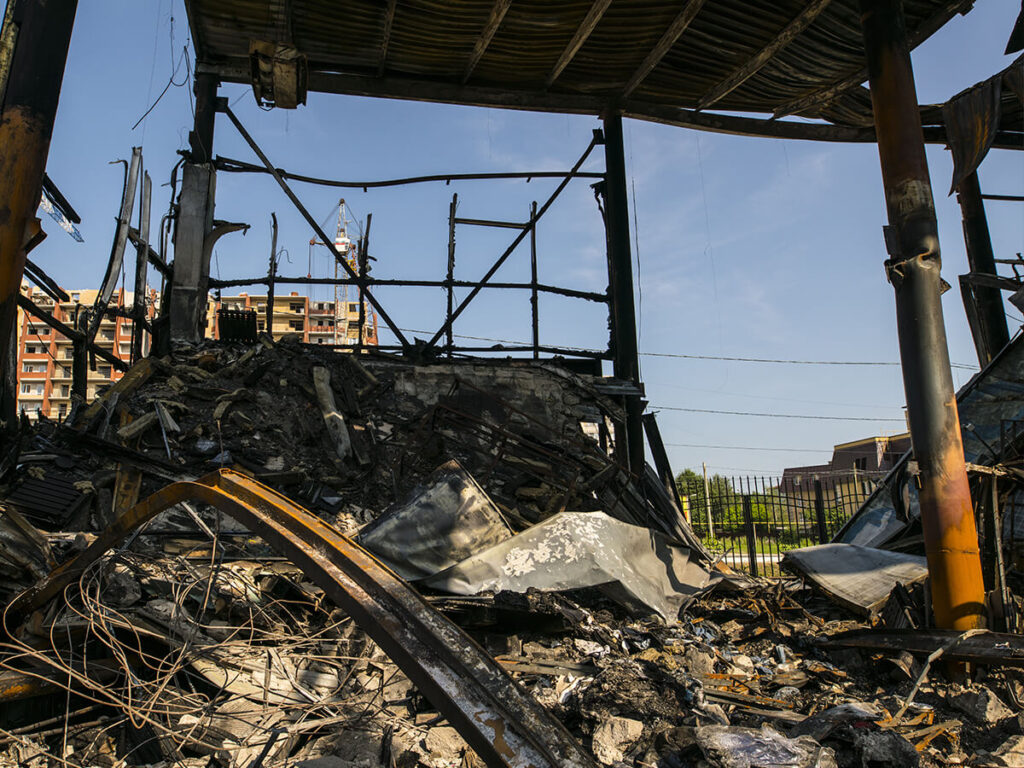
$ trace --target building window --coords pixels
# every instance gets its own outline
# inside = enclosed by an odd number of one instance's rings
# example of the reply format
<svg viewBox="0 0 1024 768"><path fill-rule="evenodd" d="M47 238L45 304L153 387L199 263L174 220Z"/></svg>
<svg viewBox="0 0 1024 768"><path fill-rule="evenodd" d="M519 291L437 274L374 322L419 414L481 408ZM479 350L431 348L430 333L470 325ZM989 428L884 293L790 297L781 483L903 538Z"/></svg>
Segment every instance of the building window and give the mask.
<svg viewBox="0 0 1024 768"><path fill-rule="evenodd" d="M359 313L359 306L358 302L350 302L348 306L349 306L349 313Z"/></svg>
<svg viewBox="0 0 1024 768"><path fill-rule="evenodd" d="M867 457L860 457L854 459L853 465L855 470L867 471Z"/></svg>
<svg viewBox="0 0 1024 768"><path fill-rule="evenodd" d="M290 308L292 312L303 312L304 308L302 304L291 303Z"/></svg>
<svg viewBox="0 0 1024 768"><path fill-rule="evenodd" d="M265 327L265 322L258 322L257 327L258 327L258 331L264 331Z"/></svg>
<svg viewBox="0 0 1024 768"><path fill-rule="evenodd" d="M322 337L317 339L317 343L319 344L323 344L324 342L323 338Z"/></svg>
<svg viewBox="0 0 1024 768"><path fill-rule="evenodd" d="M61 385L60 392L62 397L69 397L70 391L69 385Z"/></svg>
<svg viewBox="0 0 1024 768"><path fill-rule="evenodd" d="M289 328L296 330L303 330L304 326L304 320L291 320L289 323Z"/></svg>
<svg viewBox="0 0 1024 768"><path fill-rule="evenodd" d="M99 366L98 371L99 375L105 378L109 378L111 374L111 366L107 365L108 366Z"/></svg>
<svg viewBox="0 0 1024 768"><path fill-rule="evenodd" d="M58 418L63 419L67 412L67 403L60 403L58 406Z"/></svg>
<svg viewBox="0 0 1024 768"><path fill-rule="evenodd" d="M71 297L73 302L78 303L80 300L80 293L76 292L72 293Z"/></svg>
<svg viewBox="0 0 1024 768"><path fill-rule="evenodd" d="M22 394L30 394L32 390L32 386L29 384L22 384L21 391Z"/></svg>

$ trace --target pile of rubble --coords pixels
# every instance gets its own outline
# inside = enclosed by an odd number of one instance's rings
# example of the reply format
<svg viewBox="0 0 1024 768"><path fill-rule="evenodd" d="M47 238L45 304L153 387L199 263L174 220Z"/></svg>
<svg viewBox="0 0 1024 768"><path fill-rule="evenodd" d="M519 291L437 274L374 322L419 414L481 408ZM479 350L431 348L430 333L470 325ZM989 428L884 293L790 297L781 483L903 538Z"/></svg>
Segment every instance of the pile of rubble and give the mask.
<svg viewBox="0 0 1024 768"><path fill-rule="evenodd" d="M365 615L340 609L308 571L280 555L266 537L208 505L184 500L130 527L122 520L116 547L100 533L139 501L169 485L227 470L289 498L359 544L424 596L418 609L458 626L581 745L590 765L733 768L1024 765L1024 717L1019 715L1024 651L1017 641L988 640L988 666L962 683L946 683L938 668L978 639L932 634L916 655L871 645L858 636L871 623L912 632L927 629L921 582L897 581L875 617L867 619L797 579L753 581L724 568L701 546L655 473L633 478L608 457L608 424L621 415L606 381L550 363L408 362L380 355L348 355L270 339L253 346L208 345L142 361L94 403L77 407L61 425L42 421L23 431L19 454L8 457L0 497L4 600L23 594L4 613L0 666L0 765L367 768L526 765L509 749L502 762L485 762L464 739L473 737L368 634ZM63 572L61 588L21 603Z"/></svg>

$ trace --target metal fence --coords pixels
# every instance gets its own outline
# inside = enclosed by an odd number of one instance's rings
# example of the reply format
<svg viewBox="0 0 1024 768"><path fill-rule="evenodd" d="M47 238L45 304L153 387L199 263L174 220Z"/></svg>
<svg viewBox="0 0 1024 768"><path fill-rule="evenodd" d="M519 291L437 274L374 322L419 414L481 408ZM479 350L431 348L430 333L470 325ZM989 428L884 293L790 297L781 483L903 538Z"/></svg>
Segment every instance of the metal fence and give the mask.
<svg viewBox="0 0 1024 768"><path fill-rule="evenodd" d="M679 490L684 506L688 508L693 529L711 551L731 567L758 576L777 577L781 575L779 564L784 551L829 541L869 495L880 475L857 471L848 473L767 478L748 477L728 478L717 475L708 478L692 477L682 482Z"/></svg>

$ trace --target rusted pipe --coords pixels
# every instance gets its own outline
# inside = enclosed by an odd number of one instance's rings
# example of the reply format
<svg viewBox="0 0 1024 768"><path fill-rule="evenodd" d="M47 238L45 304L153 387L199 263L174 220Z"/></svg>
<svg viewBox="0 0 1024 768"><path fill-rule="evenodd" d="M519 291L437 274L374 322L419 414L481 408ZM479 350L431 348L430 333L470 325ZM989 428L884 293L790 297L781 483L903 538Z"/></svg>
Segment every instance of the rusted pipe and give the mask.
<svg viewBox="0 0 1024 768"><path fill-rule="evenodd" d="M881 169L889 220L885 238L890 258L886 262L887 276L895 290L899 344L913 451L919 469L918 490L935 619L939 628L965 630L984 626L984 592L977 535L966 471L940 297L940 253L937 225L915 87L900 0L861 0L860 6Z"/></svg>
<svg viewBox="0 0 1024 768"><path fill-rule="evenodd" d="M45 167L68 49L78 0L18 0L11 21L18 29L0 116L0 341L0 370L6 370L10 357L17 352L7 344L17 319L17 302L26 259L24 245L27 228L39 204ZM15 429L14 392L2 398L4 411L1 415L9 433Z"/></svg>

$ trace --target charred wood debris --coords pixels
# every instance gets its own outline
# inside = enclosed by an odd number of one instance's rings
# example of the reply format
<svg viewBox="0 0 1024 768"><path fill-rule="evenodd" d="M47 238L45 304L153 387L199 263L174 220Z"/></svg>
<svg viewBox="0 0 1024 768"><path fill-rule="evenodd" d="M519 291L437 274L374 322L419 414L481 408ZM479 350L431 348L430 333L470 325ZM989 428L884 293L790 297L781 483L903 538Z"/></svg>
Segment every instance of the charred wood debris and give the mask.
<svg viewBox="0 0 1024 768"><path fill-rule="evenodd" d="M700 544L654 471L637 479L608 458L608 423L623 417L614 393L596 378L555 363L456 360L417 365L379 353L353 355L265 337L253 344L207 342L141 361L91 404L79 403L63 422L24 423L17 446L0 459L0 601L7 605L85 549L126 510L170 484L229 468L287 497L363 547L413 585L429 606L468 633L505 672L571 734L594 765L727 768L1024 765L1024 644L1016 634L943 632L930 627L924 576L896 576L889 595L865 614L792 568L783 579L752 579L728 569ZM449 768L489 765L381 647L304 572L252 530L202 502L180 502L131 532L51 598L23 614L6 609L0 650L0 766L302 766L306 768ZM1003 569L1014 588L1013 558ZM502 765L529 765L510 754Z"/></svg>

